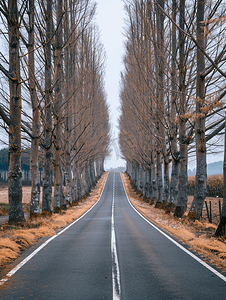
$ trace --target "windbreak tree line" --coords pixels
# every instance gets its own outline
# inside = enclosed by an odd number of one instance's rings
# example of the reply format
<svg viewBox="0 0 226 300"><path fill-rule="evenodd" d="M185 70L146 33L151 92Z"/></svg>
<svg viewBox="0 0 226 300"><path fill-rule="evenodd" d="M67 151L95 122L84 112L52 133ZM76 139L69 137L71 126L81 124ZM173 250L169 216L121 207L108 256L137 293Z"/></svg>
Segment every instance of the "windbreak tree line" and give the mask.
<svg viewBox="0 0 226 300"><path fill-rule="evenodd" d="M106 102L106 94L104 88L105 53L99 39L98 29L93 21L95 15L96 5L92 0L7 0L0 1L0 16L1 20L0 33L1 44L0 59L0 116L1 128L9 135L9 223L24 221L22 206L21 155L22 140L23 146L30 149L30 165L32 186L30 211L32 216L40 213L40 190L39 161L43 161L43 178L42 211L49 212L58 212L69 204L79 200L89 191L94 183L102 175L104 159L109 153L110 130L108 106ZM52 175L54 183L54 208L52 208ZM65 178L66 192L63 186L62 173Z"/></svg>
<svg viewBox="0 0 226 300"><path fill-rule="evenodd" d="M0 150L0 174L1 172L1 171L6 172L8 171L8 148L4 148ZM26 151L21 153L21 169L25 171L29 171L30 167L30 160L29 162L30 153Z"/></svg>
<svg viewBox="0 0 226 300"><path fill-rule="evenodd" d="M207 153L216 153L220 151L224 143L225 113L225 58L226 38L225 1L199 0L195 1L177 0L124 0L127 15L124 66L124 70L121 75L120 97L121 101L121 114L119 122L120 132L120 146L122 154L127 162L127 171L135 187L154 203L156 207L161 207L169 211L174 211L175 216L180 217L184 214L187 208L187 194L188 178L187 171L188 161L196 159L196 185L194 198L190 211L191 216L199 221L206 195L207 169L206 159ZM226 214L224 197L223 216ZM169 175L169 165L171 165L171 179Z"/></svg>

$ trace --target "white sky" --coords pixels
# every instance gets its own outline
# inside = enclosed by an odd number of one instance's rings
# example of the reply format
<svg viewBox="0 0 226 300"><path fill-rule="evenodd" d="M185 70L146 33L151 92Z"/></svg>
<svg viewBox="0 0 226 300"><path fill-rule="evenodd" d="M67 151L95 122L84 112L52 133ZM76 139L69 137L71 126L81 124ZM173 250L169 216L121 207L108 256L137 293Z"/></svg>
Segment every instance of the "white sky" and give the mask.
<svg viewBox="0 0 226 300"><path fill-rule="evenodd" d="M117 120L119 116L119 88L120 72L123 68L122 60L123 56L123 33L124 20L125 16L123 8L123 2L120 0L97 0L98 5L97 10L96 22L98 25L100 30L101 38L103 44L107 55L106 78L105 82L106 84L106 90L108 97L108 101L110 105L112 132L114 137L117 137L118 132L117 127ZM125 161L119 158L117 160L116 154L112 146L112 155L106 160L105 165L106 169L125 165Z"/></svg>

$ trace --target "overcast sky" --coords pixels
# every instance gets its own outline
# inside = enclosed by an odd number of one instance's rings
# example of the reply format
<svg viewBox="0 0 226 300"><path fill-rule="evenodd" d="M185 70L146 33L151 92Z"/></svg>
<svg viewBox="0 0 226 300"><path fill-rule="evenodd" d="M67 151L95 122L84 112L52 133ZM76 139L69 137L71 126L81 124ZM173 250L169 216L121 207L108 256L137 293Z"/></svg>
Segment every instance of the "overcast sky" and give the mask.
<svg viewBox="0 0 226 300"><path fill-rule="evenodd" d="M108 97L108 101L110 105L111 119L112 127L112 131L116 139L118 132L117 127L117 120L119 116L119 88L120 72L123 68L122 61L124 49L123 48L123 32L124 20L125 16L123 8L123 2L120 0L98 0L97 3L98 4L97 11L96 21L99 27L101 35L101 39L105 49L107 55L106 76L106 90ZM117 158L113 147L112 155L105 163L106 169L125 165L125 161L121 159Z"/></svg>

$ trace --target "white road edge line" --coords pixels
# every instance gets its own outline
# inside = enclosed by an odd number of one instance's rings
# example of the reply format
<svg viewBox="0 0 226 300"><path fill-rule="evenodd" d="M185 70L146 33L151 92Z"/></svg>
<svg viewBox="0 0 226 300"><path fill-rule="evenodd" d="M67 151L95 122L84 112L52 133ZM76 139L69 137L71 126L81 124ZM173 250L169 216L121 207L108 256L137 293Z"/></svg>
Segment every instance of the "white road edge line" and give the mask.
<svg viewBox="0 0 226 300"><path fill-rule="evenodd" d="M209 270L225 282L226 282L226 277L220 273L212 267L199 258L194 254L181 245L172 238L165 233L143 216L130 202L128 197L124 186L123 181L122 182L127 199L132 208L148 223L154 228L158 231L169 240L182 250L189 255L198 262ZM122 176L121 179L122 181ZM120 174L121 176L121 173Z"/></svg>
<svg viewBox="0 0 226 300"><path fill-rule="evenodd" d="M9 280L10 277L12 276L21 268L32 258L49 243L64 232L76 223L81 219L95 207L100 200L104 190L108 177L109 176L107 176L103 189L99 198L97 202L87 211L80 217L74 221L58 233L50 238L40 246L22 261L5 276L9 278L4 278L0 280L0 285L2 285Z"/></svg>
<svg viewBox="0 0 226 300"><path fill-rule="evenodd" d="M121 295L120 276L119 265L117 253L116 242L115 232L114 225L114 206L115 198L114 200L115 184L115 174L114 172L113 189L113 194L112 209L111 228L111 244L112 264L112 273L113 293L113 300L119 300L121 299Z"/></svg>

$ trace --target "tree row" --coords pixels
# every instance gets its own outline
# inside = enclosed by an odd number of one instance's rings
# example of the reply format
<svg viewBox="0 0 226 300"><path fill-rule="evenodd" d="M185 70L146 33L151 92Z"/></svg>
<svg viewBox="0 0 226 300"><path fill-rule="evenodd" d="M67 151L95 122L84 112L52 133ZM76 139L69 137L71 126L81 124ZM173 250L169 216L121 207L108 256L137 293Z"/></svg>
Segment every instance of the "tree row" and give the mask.
<svg viewBox="0 0 226 300"><path fill-rule="evenodd" d="M121 102L121 114L119 122L120 132L120 146L122 154L127 162L127 171L134 185L157 207L163 207L168 211L172 210L177 217L181 217L187 209L188 163L196 162L195 196L190 211L190 216L199 220L201 215L207 189L207 154L211 154L223 152L225 120L225 49L226 45L225 34L225 1L199 0L195 1L177 0L131 0L124 1L127 15L125 30L126 39L125 44L124 69L121 76L120 98ZM225 201L222 215L226 213Z"/></svg>
<svg viewBox="0 0 226 300"><path fill-rule="evenodd" d="M40 189L39 162L43 162L42 212L58 212L69 204L79 200L88 192L102 173L104 160L109 152L110 131L108 106L106 102L106 94L104 88L105 53L99 39L98 29L93 20L95 15L96 5L92 0L28 0L2 0L0 4L0 16L2 25L0 29L1 46L0 61L1 99L0 108L2 141L6 143L6 135L8 135L9 159L9 223L24 221L22 206L21 155L22 149L26 148L30 149L30 165L32 186L30 211L32 216L40 213ZM54 183L54 203L52 208L52 187ZM65 177L65 189L62 183Z"/></svg>

